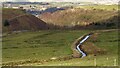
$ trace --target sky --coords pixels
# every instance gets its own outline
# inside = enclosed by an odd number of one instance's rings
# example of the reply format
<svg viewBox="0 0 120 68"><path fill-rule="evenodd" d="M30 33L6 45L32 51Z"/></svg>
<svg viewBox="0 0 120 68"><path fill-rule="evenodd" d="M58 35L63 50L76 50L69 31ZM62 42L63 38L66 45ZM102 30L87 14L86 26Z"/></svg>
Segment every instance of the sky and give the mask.
<svg viewBox="0 0 120 68"><path fill-rule="evenodd" d="M63 1L67 2L71 2L84 1L95 1L93 0L3 0L3 2L9 1L14 2L63 2Z"/></svg>
<svg viewBox="0 0 120 68"><path fill-rule="evenodd" d="M95 0L3 0L5 3L5 1L18 2L64 2L62 1L67 2L73 2L84 1L82 2L86 1L84 2L93 1Z"/></svg>
<svg viewBox="0 0 120 68"><path fill-rule="evenodd" d="M2 0L2 2L7 2L5 1L14 2L97 2L95 1L100 2L107 2L111 1L112 2L116 2L120 1L120 0Z"/></svg>

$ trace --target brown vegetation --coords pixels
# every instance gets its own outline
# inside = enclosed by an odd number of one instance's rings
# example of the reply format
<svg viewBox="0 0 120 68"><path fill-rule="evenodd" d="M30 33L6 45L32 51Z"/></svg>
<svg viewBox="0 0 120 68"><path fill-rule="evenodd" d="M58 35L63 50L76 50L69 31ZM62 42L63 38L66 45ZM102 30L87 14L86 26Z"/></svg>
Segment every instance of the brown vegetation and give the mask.
<svg viewBox="0 0 120 68"><path fill-rule="evenodd" d="M44 29L44 30L48 29L46 30L53 29L71 29L69 30L74 29L100 29L113 28L117 28L118 22L119 24L118 19L118 15L116 11L109 11L97 9L98 10L91 10L79 9L71 8L73 9L68 9L60 11L57 11L53 13L44 13L39 16L40 19L39 19L36 17L32 15L25 13L25 11L24 10L10 9L3 9L3 19L2 19L4 24L5 24L6 19L8 21L10 25L6 27L4 26L3 27L3 32L9 31L28 30L32 30L34 31Z"/></svg>
<svg viewBox="0 0 120 68"><path fill-rule="evenodd" d="M76 29L80 29L81 27L84 28L82 27L89 28L94 28L98 27L105 28L115 26L116 26L116 25L118 22L117 17L118 19L118 15L117 11L109 11L100 9L92 10L88 10L77 8L79 9L72 8L74 9L70 9L59 11L57 11L53 13L48 13L48 12L41 15L38 17L47 23L51 23L55 25L62 26L66 26L70 28L70 27ZM100 27L102 26L104 25L104 27ZM114 28L116 27L112 27ZM94 27L95 26L97 27Z"/></svg>
<svg viewBox="0 0 120 68"><path fill-rule="evenodd" d="M10 23L10 27L8 27L12 30L10 31L24 30L35 30L42 29L46 29L46 23L43 21L39 19L32 15L23 15L23 16L16 18L13 19L9 21Z"/></svg>

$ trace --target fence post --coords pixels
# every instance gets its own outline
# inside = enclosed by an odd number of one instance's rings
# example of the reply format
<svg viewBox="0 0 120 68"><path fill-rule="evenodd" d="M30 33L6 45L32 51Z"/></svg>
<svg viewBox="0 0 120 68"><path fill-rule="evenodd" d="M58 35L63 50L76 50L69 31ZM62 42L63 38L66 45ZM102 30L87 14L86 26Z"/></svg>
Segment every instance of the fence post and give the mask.
<svg viewBox="0 0 120 68"><path fill-rule="evenodd" d="M117 66L116 61L116 59L114 59L114 66Z"/></svg>
<svg viewBox="0 0 120 68"><path fill-rule="evenodd" d="M96 58L94 58L94 65L95 67L97 63L96 62Z"/></svg>
<svg viewBox="0 0 120 68"><path fill-rule="evenodd" d="M108 57L106 58L107 62L108 63L109 58ZM107 67L107 64L106 65ZM108 65L108 66L109 66L110 65Z"/></svg>

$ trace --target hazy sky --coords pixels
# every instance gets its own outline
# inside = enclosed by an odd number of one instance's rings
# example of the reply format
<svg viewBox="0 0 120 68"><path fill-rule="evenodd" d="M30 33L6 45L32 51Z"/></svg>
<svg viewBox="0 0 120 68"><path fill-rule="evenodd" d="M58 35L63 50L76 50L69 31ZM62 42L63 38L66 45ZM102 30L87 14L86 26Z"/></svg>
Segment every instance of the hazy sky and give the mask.
<svg viewBox="0 0 120 68"><path fill-rule="evenodd" d="M5 1L18 2L59 2L63 1L68 2L73 2L82 1L86 1L84 2L89 1L95 1L93 0L3 0L5 3Z"/></svg>
<svg viewBox="0 0 120 68"><path fill-rule="evenodd" d="M113 1L111 2L116 2L120 1L120 0L1 0L4 2L8 1L13 2L64 2L62 1L67 2L96 2L94 1L102 2L100 1L104 2Z"/></svg>

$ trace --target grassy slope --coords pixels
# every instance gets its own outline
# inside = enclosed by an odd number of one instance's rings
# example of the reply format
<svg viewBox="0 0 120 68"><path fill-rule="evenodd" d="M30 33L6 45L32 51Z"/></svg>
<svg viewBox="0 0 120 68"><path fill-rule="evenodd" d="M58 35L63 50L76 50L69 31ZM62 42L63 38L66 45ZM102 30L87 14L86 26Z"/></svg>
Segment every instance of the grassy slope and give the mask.
<svg viewBox="0 0 120 68"><path fill-rule="evenodd" d="M10 31L25 30L35 30L42 29L46 29L46 23L43 21L32 15L25 13L26 12L20 9L5 9L4 7L3 12L3 22L4 24L4 20L8 20L10 24L7 28L7 25L6 28L3 24L3 32Z"/></svg>
<svg viewBox="0 0 120 68"><path fill-rule="evenodd" d="M88 31L43 31L39 32L27 32L23 33L15 34L10 35L3 38L3 63L5 62L14 61L18 61L23 60L25 61L30 59L31 60L43 60L48 59L53 57L57 57L71 55L71 53L72 53L70 48L72 43L74 42L74 40L86 33L90 32ZM117 45L117 31L112 31L114 32L109 32L101 33L99 37L98 38L98 42L95 43L96 45L107 50L108 53L105 55L100 55L96 56L97 61L97 65L99 66L108 65L113 65L113 60L116 59L117 59L118 46ZM89 55L89 56L82 59L79 58L75 59L68 60L64 61L53 61L47 62L44 64L42 65L48 65L52 66L53 65L61 66L69 65L67 66L71 65L69 66L75 65L79 66L84 66L89 65L87 66L91 66L95 65L93 63L95 56ZM41 65L38 63L34 63L36 64L31 64L34 65ZM109 61L106 60L107 56L109 59Z"/></svg>
<svg viewBox="0 0 120 68"><path fill-rule="evenodd" d="M48 59L52 57L56 57L63 56L71 55L72 51L71 51L70 47L74 40L86 33L90 31L81 31L77 30L75 31L49 31L31 32L27 32L16 34L12 34L8 36L4 37L3 38L3 63L12 61L15 62L22 61L20 60L26 61L30 59L31 60L41 60ZM117 45L117 31L115 31L111 32L101 33L98 38L98 42L95 43L96 45L97 46L105 49L109 52L105 55L102 55L96 56L98 66L113 65L114 61L112 60L117 59L118 46ZM47 62L44 64L41 65L46 65L53 66L53 65L58 66L71 66L75 65L80 66L84 66L88 65L89 66L93 66L94 64L94 60L95 56L89 55L89 56L82 59L78 58L64 61L53 61ZM69 17L67 15L65 18L64 14L63 17L60 18L62 19ZM36 64L31 63L33 64L31 65L40 65L39 63L34 63ZM115 14L111 11L110 15L111 15ZM109 16L109 13L105 12L105 14ZM106 59L107 57L109 58L108 60ZM6 19L9 17L5 17ZM74 19L70 19L73 20L74 22ZM12 14L10 15L9 16L13 15ZM65 23L67 24L66 21ZM16 11L15 13L17 13ZM111 14L112 12L113 14ZM65 20L67 20L66 18ZM21 12L20 13L21 15ZM74 17L74 14L73 15Z"/></svg>
<svg viewBox="0 0 120 68"><path fill-rule="evenodd" d="M3 21L7 19L8 20L12 18L17 16L26 14L25 11L24 11L20 9L15 9L7 8L3 8L2 11L3 12L2 15L3 19L2 17Z"/></svg>
<svg viewBox="0 0 120 68"><path fill-rule="evenodd" d="M100 9L112 11L116 10L120 10L117 8L120 6L116 5L94 5L96 6L90 5L92 6L80 6L76 8L78 8L91 9Z"/></svg>
<svg viewBox="0 0 120 68"><path fill-rule="evenodd" d="M7 61L11 60L9 61L14 60L12 61L19 59L17 58L21 57L21 59L27 59L28 57L32 58L31 56L42 59L43 58L49 58L53 56L53 57L58 55L58 56L62 55L66 55L71 53L70 49L69 49L72 42L78 37L85 33L85 32L73 31L74 32L63 31L65 32L60 31L56 32L58 31L53 32L55 31L50 32L52 31L48 32L50 31L44 31L40 32L36 32L32 33L33 32L29 33L30 32L26 33L21 33L17 35L11 35L4 38L2 39L4 40L3 45L3 56L5 59L4 61L8 60ZM14 54L9 54L11 53L8 54L4 52L9 52L11 50L14 52L10 52ZM34 56L33 52L34 53L38 55L39 56ZM23 54L21 55L24 55L22 57L18 55ZM34 50L32 52L28 51L30 50ZM20 52L21 48L23 52ZM11 58L13 57L14 57L17 56L16 58ZM43 53L41 52L45 52L46 53ZM50 52L51 53L48 53L46 52ZM54 52L55 50L55 54ZM16 53L17 55L15 55ZM11 55L11 57L9 56ZM57 50L58 49L60 50ZM62 51L64 52L61 52Z"/></svg>
<svg viewBox="0 0 120 68"><path fill-rule="evenodd" d="M48 23L52 23L57 25L66 26L72 26L79 25L84 26L85 25L89 25L89 24L94 22L95 23L99 21L100 23L104 23L101 21L106 20L110 18L112 18L112 17L117 15L117 12L113 11L110 11L98 9L94 10L93 8L92 10L90 9L86 10L85 8L81 9L77 8L72 8L74 9L70 9L59 11L57 11L53 13L45 13L41 15L40 16L41 19ZM109 23L107 20L106 23Z"/></svg>
<svg viewBox="0 0 120 68"><path fill-rule="evenodd" d="M17 16L27 14L25 12L20 9L16 9L6 8L2 8L2 22L4 23L5 20L8 20ZM4 31L5 31L9 30L7 28L2 26Z"/></svg>
<svg viewBox="0 0 120 68"><path fill-rule="evenodd" d="M100 34L97 39L98 42L95 43L95 45L99 47L107 50L107 54L103 55L94 56L90 55L89 56L82 59L80 59L78 58L66 61L60 61L49 63L43 64L45 65L52 66L56 65L54 66L67 66L65 65L70 66L94 66L95 57L96 59L97 66L113 66L115 62L115 58L117 61L116 62L118 66L118 32L117 31L113 31L111 32L105 32ZM35 65L37 65L36 63Z"/></svg>

